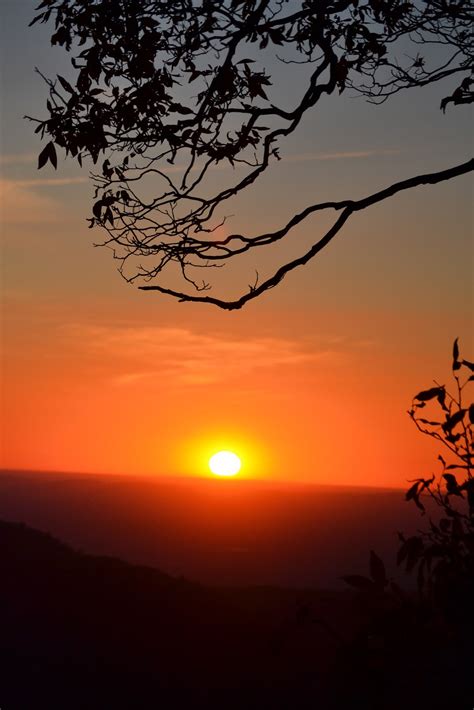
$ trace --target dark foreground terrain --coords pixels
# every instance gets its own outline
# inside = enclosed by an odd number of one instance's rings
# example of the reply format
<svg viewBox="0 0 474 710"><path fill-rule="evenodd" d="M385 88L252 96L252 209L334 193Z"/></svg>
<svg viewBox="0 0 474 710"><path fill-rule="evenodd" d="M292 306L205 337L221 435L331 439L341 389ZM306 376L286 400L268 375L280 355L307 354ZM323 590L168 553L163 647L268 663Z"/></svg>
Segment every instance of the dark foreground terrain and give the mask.
<svg viewBox="0 0 474 710"><path fill-rule="evenodd" d="M471 708L472 657L451 643L443 630L426 630L417 618L398 612L390 615L385 635L374 635L367 625L375 612L350 592L301 591L267 587L214 589L171 577L151 568L129 564L116 559L89 555L75 551L50 536L21 524L0 522L0 707L4 710L144 710L150 708L262 709L351 708L385 709L408 708Z"/></svg>
<svg viewBox="0 0 474 710"><path fill-rule="evenodd" d="M323 691L323 681L334 658L340 629L347 626L348 594L331 595L266 588L216 590L171 577L150 568L129 565L118 560L78 553L51 537L20 524L0 523L0 612L1 628L0 651L0 707L5 710L116 708L181 708L312 707ZM308 622L308 608L334 621L334 630Z"/></svg>

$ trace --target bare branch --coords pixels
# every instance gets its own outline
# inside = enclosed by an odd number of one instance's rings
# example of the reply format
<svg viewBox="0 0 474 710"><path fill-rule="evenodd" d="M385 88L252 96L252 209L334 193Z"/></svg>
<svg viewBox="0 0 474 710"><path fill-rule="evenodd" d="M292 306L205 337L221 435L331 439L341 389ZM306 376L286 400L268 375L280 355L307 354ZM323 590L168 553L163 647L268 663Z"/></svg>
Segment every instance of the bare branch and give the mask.
<svg viewBox="0 0 474 710"><path fill-rule="evenodd" d="M316 204L307 208L293 219L281 230L270 235L264 235L267 241L275 241L288 233L289 230L315 212L324 209L330 208L343 211L338 219L322 238L315 243L305 254L279 268L272 276L257 287L253 287L239 298L232 301L228 301L210 296L203 296L188 294L156 285L147 285L139 286L140 290L149 291L155 291L172 296L181 301L199 302L212 304L226 310L234 310L242 308L246 303L279 284L288 273L296 268L305 264L313 258L327 246L337 234L353 213L366 209L375 204L406 190L423 185L433 185L467 173L474 170L474 158L464 163L439 172L417 176L394 184L383 190L356 201L346 201Z"/></svg>

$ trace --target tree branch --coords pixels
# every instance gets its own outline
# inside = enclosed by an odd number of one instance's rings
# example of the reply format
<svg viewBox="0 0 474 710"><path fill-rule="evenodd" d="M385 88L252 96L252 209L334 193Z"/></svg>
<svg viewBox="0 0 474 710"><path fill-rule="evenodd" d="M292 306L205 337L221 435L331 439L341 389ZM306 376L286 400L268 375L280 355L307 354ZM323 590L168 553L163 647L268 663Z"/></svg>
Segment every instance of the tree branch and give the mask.
<svg viewBox="0 0 474 710"><path fill-rule="evenodd" d="M305 254L283 265L268 279L235 300L226 300L213 297L185 293L157 285L149 285L139 286L139 290L150 291L155 291L175 297L180 301L198 302L211 304L225 310L237 310L242 308L247 302L256 298L264 292L273 288L279 284L289 272L307 263L330 243L353 213L360 211L385 200L403 191L424 185L433 185L468 173L474 170L474 158L469 161L445 170L416 176L399 182L359 200L316 204L307 208L299 215L292 219L284 229L274 233L275 237L272 241L279 239L286 234L297 224L301 222L314 212L329 207L342 211L335 223Z"/></svg>

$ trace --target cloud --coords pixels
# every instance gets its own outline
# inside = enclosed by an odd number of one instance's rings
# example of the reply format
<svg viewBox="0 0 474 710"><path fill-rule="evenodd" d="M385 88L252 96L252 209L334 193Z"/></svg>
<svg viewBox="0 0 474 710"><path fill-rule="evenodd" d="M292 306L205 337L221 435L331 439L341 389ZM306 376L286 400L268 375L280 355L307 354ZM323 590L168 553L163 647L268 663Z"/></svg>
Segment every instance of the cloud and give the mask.
<svg viewBox="0 0 474 710"><path fill-rule="evenodd" d="M23 154L8 154L0 155L0 165L12 165L29 164L34 163L37 159L37 153L25 153Z"/></svg>
<svg viewBox="0 0 474 710"><path fill-rule="evenodd" d="M64 178L49 178L31 179L9 180L8 182L14 186L20 188L31 188L53 186L74 185L88 182L88 177L66 177Z"/></svg>
<svg viewBox="0 0 474 710"><path fill-rule="evenodd" d="M295 154L281 157L283 161L292 162L327 161L332 160L357 159L399 154L401 150L395 149L387 149L375 150L346 151L322 153L311 153Z"/></svg>
<svg viewBox="0 0 474 710"><path fill-rule="evenodd" d="M56 201L49 196L37 194L19 181L0 179L0 209L2 222L5 224L35 224L56 222L58 218L57 215L58 206Z"/></svg>
<svg viewBox="0 0 474 710"><path fill-rule="evenodd" d="M63 201L41 191L37 193L36 188L76 185L87 182L87 177L67 177L59 178L21 179L16 180L0 178L0 207L2 223L11 225L32 224L40 224L57 222L60 218Z"/></svg>
<svg viewBox="0 0 474 710"><path fill-rule="evenodd" d="M186 328L156 327L93 326L79 324L65 327L65 336L78 346L98 357L105 358L111 365L111 371L117 373L112 377L115 385L129 385L144 379L155 379L160 381L182 384L205 385L239 377L255 371L282 366L295 366L327 354L306 349L300 342L285 339L264 337L236 338L225 335L210 335L198 333Z"/></svg>

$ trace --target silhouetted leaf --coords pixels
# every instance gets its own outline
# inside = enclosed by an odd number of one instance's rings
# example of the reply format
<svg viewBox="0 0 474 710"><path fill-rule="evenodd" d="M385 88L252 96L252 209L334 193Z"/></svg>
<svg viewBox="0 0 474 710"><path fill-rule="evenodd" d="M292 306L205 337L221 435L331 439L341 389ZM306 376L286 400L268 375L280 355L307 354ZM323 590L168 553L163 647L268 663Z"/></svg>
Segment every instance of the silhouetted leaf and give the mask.
<svg viewBox="0 0 474 710"><path fill-rule="evenodd" d="M92 210L93 213L95 217L99 220L101 219L101 213L102 207L103 205L102 200L98 200L98 201L94 203Z"/></svg>
<svg viewBox="0 0 474 710"><path fill-rule="evenodd" d="M414 497L417 493L419 485L420 485L420 481L416 481L407 491L405 496L405 500L408 501L414 498Z"/></svg>
<svg viewBox="0 0 474 710"><path fill-rule="evenodd" d="M32 26L43 19L45 13L42 13L37 16L30 22L28 26L30 27Z"/></svg>
<svg viewBox="0 0 474 710"><path fill-rule="evenodd" d="M415 504L422 512L423 513L425 513L425 507L421 501L420 500L418 495L417 495L413 497L413 500Z"/></svg>
<svg viewBox="0 0 474 710"><path fill-rule="evenodd" d="M66 27L62 26L51 37L51 45L55 45L57 44L61 45L66 45L70 43L71 39L69 32Z"/></svg>
<svg viewBox="0 0 474 710"><path fill-rule="evenodd" d="M56 170L57 168L57 156L55 147L53 142L51 140L45 147L41 152L38 158L38 169L41 169L49 160Z"/></svg>
<svg viewBox="0 0 474 710"><path fill-rule="evenodd" d="M68 93L73 94L74 94L74 90L70 83L60 75L56 75L61 85Z"/></svg>
<svg viewBox="0 0 474 710"><path fill-rule="evenodd" d="M459 360L459 355L458 338L456 338L453 345L453 359L452 370L455 371L459 370L461 367L461 363Z"/></svg>
<svg viewBox="0 0 474 710"><path fill-rule="evenodd" d="M111 225L112 227L113 225L113 213L111 208L109 207L106 208L104 215L104 222L108 221Z"/></svg>
<svg viewBox="0 0 474 710"><path fill-rule="evenodd" d="M445 422L443 423L442 427L445 432L451 432L453 428L457 425L462 421L467 410L465 409L461 409L456 412L447 418Z"/></svg>
<svg viewBox="0 0 474 710"><path fill-rule="evenodd" d="M456 338L453 344L453 359L456 363L459 359L459 355L458 338Z"/></svg>
<svg viewBox="0 0 474 710"><path fill-rule="evenodd" d="M449 410L445 403L446 397L446 391L444 387L442 387L440 392L437 396L438 401L443 410L447 412Z"/></svg>
<svg viewBox="0 0 474 710"><path fill-rule="evenodd" d="M448 493L456 495L461 495L459 492L459 487L455 475L448 473L444 473L443 477L446 481L446 485Z"/></svg>
<svg viewBox="0 0 474 710"><path fill-rule="evenodd" d="M413 398L422 401L427 401L432 399L440 395L444 390L444 388L438 387L434 387L420 392Z"/></svg>
<svg viewBox="0 0 474 710"><path fill-rule="evenodd" d="M471 362L467 360L463 359L462 362L462 364L472 371L474 372L474 363Z"/></svg>

